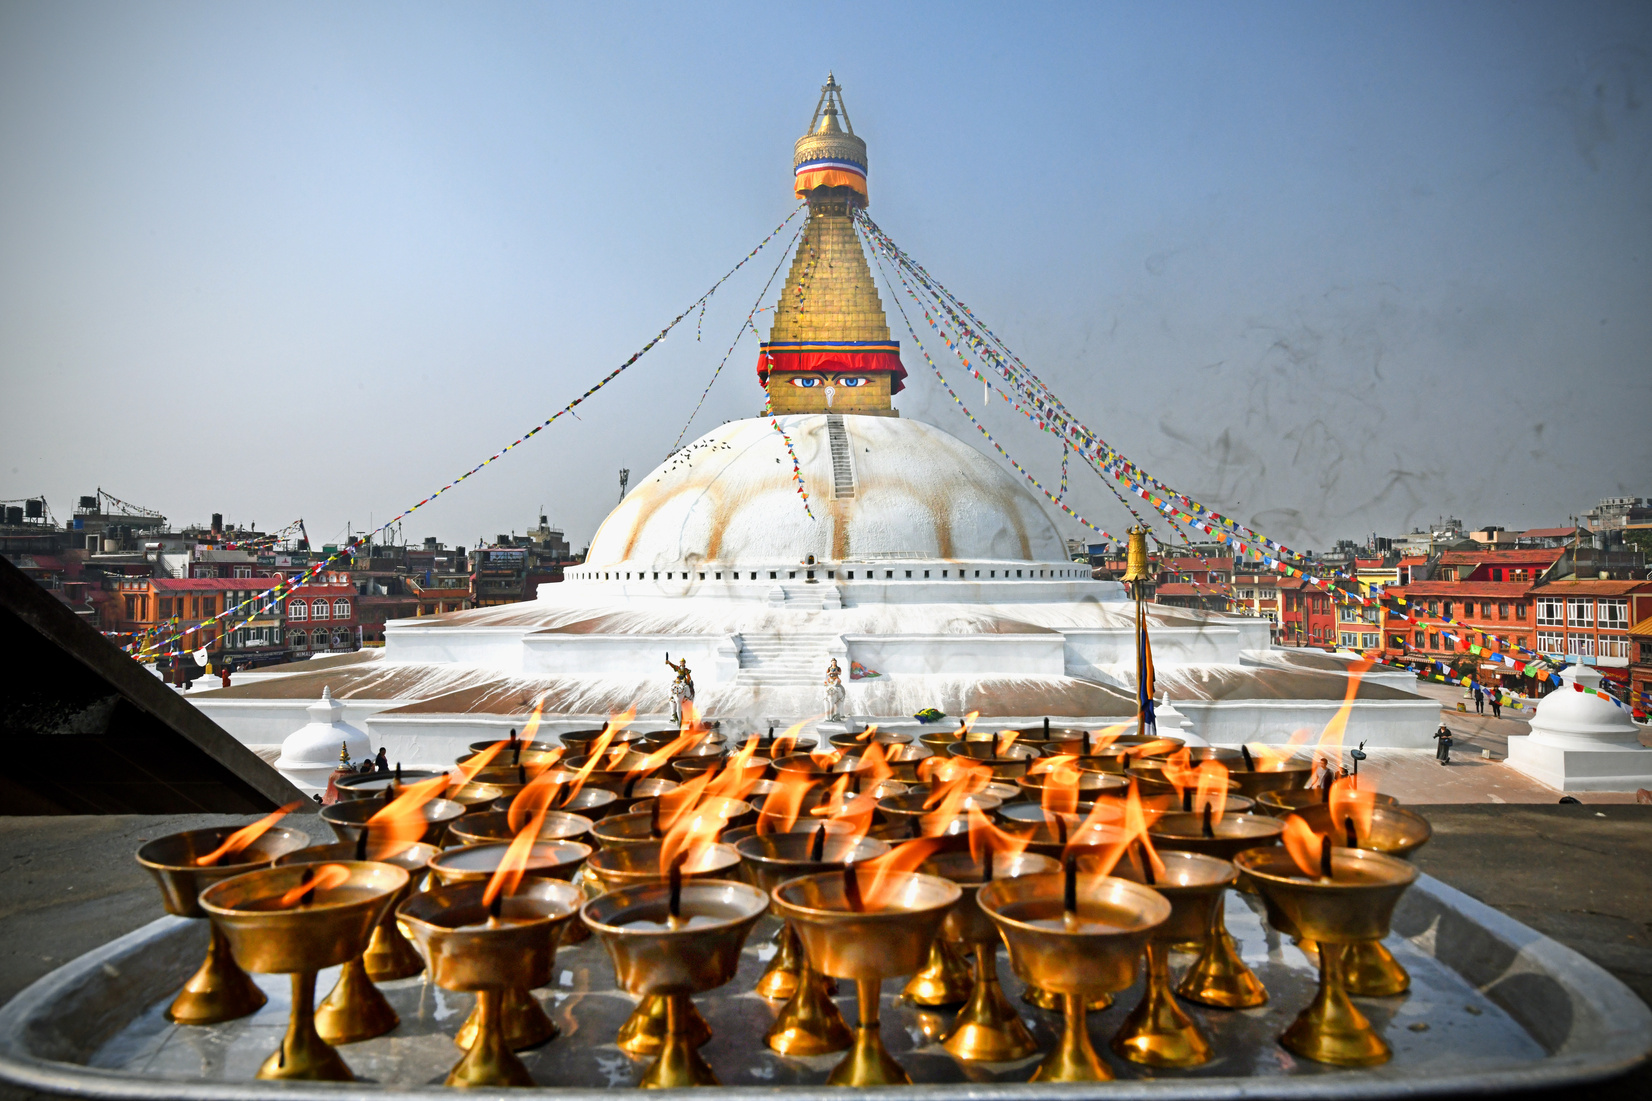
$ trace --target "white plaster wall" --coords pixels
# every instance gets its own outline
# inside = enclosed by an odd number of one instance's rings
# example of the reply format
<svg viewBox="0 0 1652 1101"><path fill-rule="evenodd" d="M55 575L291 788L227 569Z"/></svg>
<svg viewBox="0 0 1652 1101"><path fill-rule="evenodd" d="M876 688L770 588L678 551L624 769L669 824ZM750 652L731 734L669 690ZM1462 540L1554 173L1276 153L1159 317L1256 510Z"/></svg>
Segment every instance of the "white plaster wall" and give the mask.
<svg viewBox="0 0 1652 1101"><path fill-rule="evenodd" d="M1213 745L1235 745L1247 742L1286 743L1297 730L1310 730L1314 741L1342 706L1341 701L1267 700L1235 701L1175 700L1175 708L1192 722L1197 733ZM1439 720L1439 701L1419 697L1415 700L1358 701L1351 707L1343 743L1350 748L1365 740L1368 748L1430 748Z"/></svg>
<svg viewBox="0 0 1652 1101"><path fill-rule="evenodd" d="M194 698L190 702L239 741L248 745L280 744L289 735L310 723L307 708L316 703L316 699L208 699ZM337 699L345 708L342 719L347 724L365 729L367 720L380 712L405 705L414 701L401 699L356 701Z"/></svg>
<svg viewBox="0 0 1652 1101"><path fill-rule="evenodd" d="M469 627L417 625L415 621L394 621L386 626L386 643L382 661L393 664L416 663L445 663L484 666L499 672L520 673L523 667L522 640L530 629L518 626L500 627Z"/></svg>
<svg viewBox="0 0 1652 1101"><path fill-rule="evenodd" d="M625 635L544 633L527 635L521 642L522 656L521 671L530 675L559 675L576 677L635 676L640 671L658 670L661 676L672 677L664 664L668 652L673 662L687 659L698 689L730 682L738 672L738 646L734 635L633 634Z"/></svg>
<svg viewBox="0 0 1652 1101"><path fill-rule="evenodd" d="M1200 663L1231 663L1237 660L1242 634L1227 622L1220 625L1200 628L1150 626L1151 647L1156 666L1162 669L1173 665ZM1135 661L1134 628L1062 628L1065 639L1065 672L1072 676L1112 681L1107 667L1125 666L1133 669Z"/></svg>
<svg viewBox="0 0 1652 1101"><path fill-rule="evenodd" d="M844 635L850 658L887 675L915 674L978 675L1061 675L1065 669L1063 636L1054 632L1047 634L1004 635Z"/></svg>

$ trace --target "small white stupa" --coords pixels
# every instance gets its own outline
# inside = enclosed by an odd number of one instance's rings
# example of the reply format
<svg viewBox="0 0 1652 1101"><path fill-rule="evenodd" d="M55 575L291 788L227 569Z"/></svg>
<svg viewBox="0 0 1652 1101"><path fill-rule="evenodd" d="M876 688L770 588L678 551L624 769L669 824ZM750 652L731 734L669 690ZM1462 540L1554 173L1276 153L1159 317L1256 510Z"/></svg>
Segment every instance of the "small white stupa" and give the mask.
<svg viewBox="0 0 1652 1101"><path fill-rule="evenodd" d="M1509 737L1507 764L1521 772L1560 791L1629 791L1652 786L1652 750L1638 744L1639 729L1625 708L1595 694L1602 678L1593 668L1572 665L1561 674L1562 686L1538 703L1529 735Z"/></svg>
<svg viewBox="0 0 1652 1101"><path fill-rule="evenodd" d="M310 722L284 739L280 756L274 763L274 767L307 794L325 792L330 774L340 765L341 748L353 763L371 757L372 751L367 733L342 721L346 706L331 697L330 687L324 687L321 699L307 708Z"/></svg>

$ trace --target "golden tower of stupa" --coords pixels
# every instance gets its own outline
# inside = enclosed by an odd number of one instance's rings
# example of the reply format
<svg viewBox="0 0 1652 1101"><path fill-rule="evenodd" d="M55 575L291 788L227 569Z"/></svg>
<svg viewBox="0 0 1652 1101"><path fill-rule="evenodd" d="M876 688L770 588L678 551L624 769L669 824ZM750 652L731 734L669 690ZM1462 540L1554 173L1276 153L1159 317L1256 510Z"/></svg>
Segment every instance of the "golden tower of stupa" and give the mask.
<svg viewBox="0 0 1652 1101"><path fill-rule="evenodd" d="M905 372L854 224L855 211L867 205L865 140L854 134L839 86L830 73L805 134L794 145L795 192L809 203L809 215L774 314L769 340L761 345L758 371L775 413L847 413L895 417L891 396L902 389Z"/></svg>

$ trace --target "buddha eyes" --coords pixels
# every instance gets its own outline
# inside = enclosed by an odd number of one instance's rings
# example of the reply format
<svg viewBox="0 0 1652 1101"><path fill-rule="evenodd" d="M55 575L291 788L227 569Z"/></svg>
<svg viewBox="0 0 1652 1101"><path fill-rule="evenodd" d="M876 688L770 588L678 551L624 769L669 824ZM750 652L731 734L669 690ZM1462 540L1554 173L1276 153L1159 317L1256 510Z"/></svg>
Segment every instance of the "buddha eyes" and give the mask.
<svg viewBox="0 0 1652 1101"><path fill-rule="evenodd" d="M863 387L869 385L871 380L865 377L855 376L834 379L831 385L853 388ZM817 377L798 377L790 380L792 386L803 388L817 388L828 384L827 380Z"/></svg>

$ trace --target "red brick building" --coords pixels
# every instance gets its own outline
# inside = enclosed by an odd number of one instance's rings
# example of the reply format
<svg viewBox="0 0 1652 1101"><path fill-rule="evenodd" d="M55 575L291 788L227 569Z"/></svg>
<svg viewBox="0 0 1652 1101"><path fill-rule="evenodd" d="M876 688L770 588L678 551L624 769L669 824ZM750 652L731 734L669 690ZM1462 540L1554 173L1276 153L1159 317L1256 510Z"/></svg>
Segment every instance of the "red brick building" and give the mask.
<svg viewBox="0 0 1652 1101"><path fill-rule="evenodd" d="M348 576L329 574L324 583L305 585L286 594L282 600L287 649L295 657L308 653L355 650L359 648L356 589L354 585L340 579Z"/></svg>
<svg viewBox="0 0 1652 1101"><path fill-rule="evenodd" d="M1334 649L1337 644L1337 616L1332 595L1323 587L1301 578L1281 578L1278 582L1280 613L1279 641L1284 645L1315 646Z"/></svg>

